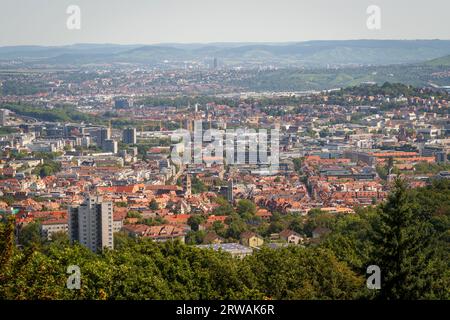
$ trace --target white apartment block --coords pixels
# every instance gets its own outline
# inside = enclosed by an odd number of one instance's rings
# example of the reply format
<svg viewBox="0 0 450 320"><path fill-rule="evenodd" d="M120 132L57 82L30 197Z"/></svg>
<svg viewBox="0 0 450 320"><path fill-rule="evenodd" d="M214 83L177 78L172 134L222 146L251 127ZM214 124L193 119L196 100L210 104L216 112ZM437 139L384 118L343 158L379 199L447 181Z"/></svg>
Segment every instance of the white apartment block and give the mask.
<svg viewBox="0 0 450 320"><path fill-rule="evenodd" d="M40 230L42 235L43 236L49 240L52 240L52 235L56 233L67 233L68 231L68 225L66 220L48 220L50 221L45 221L41 222Z"/></svg>

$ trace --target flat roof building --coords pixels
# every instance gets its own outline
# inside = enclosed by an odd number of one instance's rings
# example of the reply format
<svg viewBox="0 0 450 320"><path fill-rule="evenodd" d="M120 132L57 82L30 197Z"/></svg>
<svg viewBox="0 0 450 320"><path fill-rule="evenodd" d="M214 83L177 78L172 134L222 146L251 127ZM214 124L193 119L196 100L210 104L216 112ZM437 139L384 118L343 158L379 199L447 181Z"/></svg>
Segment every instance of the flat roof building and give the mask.
<svg viewBox="0 0 450 320"><path fill-rule="evenodd" d="M234 257L240 258L244 258L244 257L252 254L254 250L250 248L237 243L216 243L214 244L199 245L195 246L198 248L205 249L212 249L216 251L220 251L221 250L229 253Z"/></svg>
<svg viewBox="0 0 450 320"><path fill-rule="evenodd" d="M87 247L94 252L96 252L105 248L112 249L114 248L113 241L113 206L112 202L104 202L101 196L90 196L79 206L73 207L69 207L69 237L72 242L76 241Z"/></svg>

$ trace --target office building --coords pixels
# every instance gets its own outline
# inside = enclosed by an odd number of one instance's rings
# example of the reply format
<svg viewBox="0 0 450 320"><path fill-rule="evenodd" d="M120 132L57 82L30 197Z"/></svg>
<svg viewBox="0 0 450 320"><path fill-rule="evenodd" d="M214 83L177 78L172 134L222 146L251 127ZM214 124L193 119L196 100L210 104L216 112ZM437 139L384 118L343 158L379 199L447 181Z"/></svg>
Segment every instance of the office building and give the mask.
<svg viewBox="0 0 450 320"><path fill-rule="evenodd" d="M106 141L111 139L111 130L112 129L104 127L106 128L100 128L100 130L98 132L98 137L97 144L103 147Z"/></svg>
<svg viewBox="0 0 450 320"><path fill-rule="evenodd" d="M118 152L118 145L117 141L116 141L112 139L108 139L104 141L102 148L105 152L109 152L115 154L119 153Z"/></svg>
<svg viewBox="0 0 450 320"><path fill-rule="evenodd" d="M104 141L110 139L111 139L111 129L107 127L90 127L92 128L81 129L83 135L89 135L94 143L99 147L103 147Z"/></svg>
<svg viewBox="0 0 450 320"><path fill-rule="evenodd" d="M122 142L126 144L136 144L137 142L137 135L136 128L127 128L123 130L122 137Z"/></svg>

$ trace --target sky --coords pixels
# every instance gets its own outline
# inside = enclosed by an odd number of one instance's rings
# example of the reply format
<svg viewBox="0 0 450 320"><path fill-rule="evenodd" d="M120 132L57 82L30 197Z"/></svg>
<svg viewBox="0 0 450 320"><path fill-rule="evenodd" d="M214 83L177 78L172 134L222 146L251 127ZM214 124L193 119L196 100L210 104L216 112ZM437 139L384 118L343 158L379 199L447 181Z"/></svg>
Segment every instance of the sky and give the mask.
<svg viewBox="0 0 450 320"><path fill-rule="evenodd" d="M80 43L149 44L164 43L258 42L282 42L318 40L365 39L450 39L450 0L249 0L0 0L0 46L25 45L62 45ZM366 11L370 5L377 5L380 9L380 29L369 29L366 24L369 15ZM70 15L66 12L69 5L77 5L80 10L80 29L69 29L66 24Z"/></svg>

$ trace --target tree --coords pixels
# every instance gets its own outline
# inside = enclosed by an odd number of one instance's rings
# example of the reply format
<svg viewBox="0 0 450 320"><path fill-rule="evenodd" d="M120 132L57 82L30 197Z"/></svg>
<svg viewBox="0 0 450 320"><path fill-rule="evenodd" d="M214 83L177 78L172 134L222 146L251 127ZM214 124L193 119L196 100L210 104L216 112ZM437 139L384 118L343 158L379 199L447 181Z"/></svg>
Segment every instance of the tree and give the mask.
<svg viewBox="0 0 450 320"><path fill-rule="evenodd" d="M381 289L378 297L384 299L417 299L422 298L430 288L432 280L427 271L432 251L430 245L431 234L428 222L421 217L416 205L408 193L406 182L399 178L394 181L394 188L386 203L382 205L378 223L374 227L374 251L373 255L375 263L380 267L382 276Z"/></svg>
<svg viewBox="0 0 450 320"><path fill-rule="evenodd" d="M159 206L156 200L154 199L152 199L149 204L149 208L152 210L154 210L154 211L159 209Z"/></svg>
<svg viewBox="0 0 450 320"><path fill-rule="evenodd" d="M33 246L38 246L38 247L42 246L45 241L45 240L42 236L40 230L40 224L36 222L33 222L26 225L20 229L18 239L20 244L26 247Z"/></svg>
<svg viewBox="0 0 450 320"><path fill-rule="evenodd" d="M302 218L295 217L289 224L289 229L290 229L300 234L303 234L304 232L304 228Z"/></svg>
<svg viewBox="0 0 450 320"><path fill-rule="evenodd" d="M255 286L268 297L275 299L347 299L356 298L361 295L361 288L363 288L363 278L351 270L346 264L339 261L330 250L317 247L305 248L290 246L291 247L274 250L266 248L259 250L243 262L244 266L253 271L245 277L255 282Z"/></svg>
<svg viewBox="0 0 450 320"><path fill-rule="evenodd" d="M240 239L240 235L244 232L248 230L247 225L237 214L234 214L228 218L227 217L227 221L226 221L229 226L227 230L226 231L226 235L228 238L232 238L238 240Z"/></svg>
<svg viewBox="0 0 450 320"><path fill-rule="evenodd" d="M214 209L213 212L214 215L218 215L227 216L231 215L234 213L234 209L232 205L225 199L222 197L217 197L213 200L220 205Z"/></svg>
<svg viewBox="0 0 450 320"><path fill-rule="evenodd" d="M219 235L223 235L225 230L225 225L220 221L214 221L212 225L213 230Z"/></svg>
<svg viewBox="0 0 450 320"><path fill-rule="evenodd" d="M140 219L142 218L142 214L140 212L133 210L132 210L127 213L127 218L136 218Z"/></svg>
<svg viewBox="0 0 450 320"><path fill-rule="evenodd" d="M320 227L322 227L327 228L332 230L334 229L334 225L337 217L333 214L321 211L320 209L314 208L315 209L311 209L308 213L308 217L304 226L304 231L308 236L312 236L312 232L315 228Z"/></svg>
<svg viewBox="0 0 450 320"><path fill-rule="evenodd" d="M187 223L191 228L194 231L198 231L199 229L199 225L203 223L205 220L205 218L201 215L193 215L188 219Z"/></svg>
<svg viewBox="0 0 450 320"><path fill-rule="evenodd" d="M13 254L15 238L14 232L15 228L15 221L14 216L7 216L4 220L6 221L0 224L0 272L7 266Z"/></svg>
<svg viewBox="0 0 450 320"><path fill-rule="evenodd" d="M196 230L198 231L189 231L187 234L186 239L186 243L191 245L195 245L202 244L205 236L206 235L205 231L201 230Z"/></svg>
<svg viewBox="0 0 450 320"><path fill-rule="evenodd" d="M271 222L267 231L269 234L274 233L278 233L282 231L285 227L283 223L280 221L275 221Z"/></svg>
<svg viewBox="0 0 450 320"><path fill-rule="evenodd" d="M37 166L33 171L34 174L37 174L42 178L53 175L61 169L61 164L52 160L45 160L44 164L40 165Z"/></svg>
<svg viewBox="0 0 450 320"><path fill-rule="evenodd" d="M163 217L157 216L158 217L140 219L139 223L141 223L150 226L156 226L160 225L167 224L167 222Z"/></svg>
<svg viewBox="0 0 450 320"><path fill-rule="evenodd" d="M117 207L127 207L127 202L123 201L119 202L115 202L114 205Z"/></svg>
<svg viewBox="0 0 450 320"><path fill-rule="evenodd" d="M379 165L377 165L376 168L376 170L378 174L381 179L385 180L387 179L388 171L385 166Z"/></svg>
<svg viewBox="0 0 450 320"><path fill-rule="evenodd" d="M70 244L70 241L68 233L63 231L60 231L52 233L51 238L52 243L54 243L62 245L66 245Z"/></svg>
<svg viewBox="0 0 450 320"><path fill-rule="evenodd" d="M236 210L241 216L242 217L247 217L251 218L256 212L256 205L251 201L247 199L242 199L238 201Z"/></svg>
<svg viewBox="0 0 450 320"><path fill-rule="evenodd" d="M201 180L194 176L191 181L191 190L193 194L196 194L201 193L207 191L207 187L206 186Z"/></svg>
<svg viewBox="0 0 450 320"><path fill-rule="evenodd" d="M394 167L394 161L393 157L389 157L388 160L386 167L388 174Z"/></svg>
<svg viewBox="0 0 450 320"><path fill-rule="evenodd" d="M39 176L42 178L49 176L51 176L54 172L51 167L47 166L43 166L39 171Z"/></svg>

